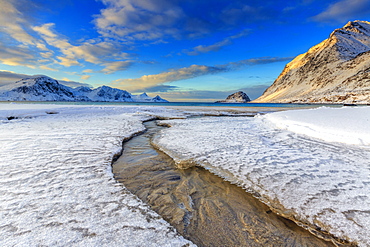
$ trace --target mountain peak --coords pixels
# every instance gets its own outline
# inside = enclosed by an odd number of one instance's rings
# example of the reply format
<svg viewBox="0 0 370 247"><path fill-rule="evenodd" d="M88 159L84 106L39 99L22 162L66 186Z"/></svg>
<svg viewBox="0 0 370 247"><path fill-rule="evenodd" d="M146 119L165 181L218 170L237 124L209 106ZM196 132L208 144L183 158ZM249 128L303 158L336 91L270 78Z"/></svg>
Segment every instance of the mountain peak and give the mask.
<svg viewBox="0 0 370 247"><path fill-rule="evenodd" d="M27 78L25 78L14 83L0 87L0 100L3 101L85 101L108 102L169 102L159 97L152 98L145 94L140 95L141 97L131 95L131 94L124 90L107 86L102 86L95 89L89 89L91 88L81 86L74 89L70 87L60 84L55 80L46 76L34 76Z"/></svg>
<svg viewBox="0 0 370 247"><path fill-rule="evenodd" d="M354 21L346 23L346 25L333 31L327 39L309 49L306 53L300 55L286 65L283 71L271 86L254 102L302 102L339 103L366 102L370 100L370 41L370 22L364 21Z"/></svg>
<svg viewBox="0 0 370 247"><path fill-rule="evenodd" d="M27 84L44 83L54 83L59 84L57 80L54 79L47 76L41 75L35 75L37 76L33 76L26 78L24 78L20 80L15 82L17 84Z"/></svg>

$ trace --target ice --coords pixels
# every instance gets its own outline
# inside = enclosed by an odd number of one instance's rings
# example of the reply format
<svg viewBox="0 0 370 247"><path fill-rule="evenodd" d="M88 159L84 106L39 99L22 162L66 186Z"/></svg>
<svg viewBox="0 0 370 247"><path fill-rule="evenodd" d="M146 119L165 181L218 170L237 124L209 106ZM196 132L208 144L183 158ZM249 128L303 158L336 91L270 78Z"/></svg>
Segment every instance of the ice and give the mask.
<svg viewBox="0 0 370 247"><path fill-rule="evenodd" d="M370 107L364 106L359 107L354 107L332 108L324 107L316 109L291 111L287 112L277 112L272 114L268 114L260 117L269 121L279 128L289 130L298 133L321 139L330 142L337 142L360 145L370 145Z"/></svg>
<svg viewBox="0 0 370 247"><path fill-rule="evenodd" d="M187 161L201 165L222 177L243 187L277 211L306 225L326 231L338 238L365 246L370 246L370 162L369 135L368 116L370 116L370 107L359 107L357 108L322 108L311 110L301 110L272 113L265 116L254 118L239 117L205 118L164 121L173 127L162 130L155 140L156 145L173 157L177 163ZM354 143L359 145L352 145L348 143Z"/></svg>
<svg viewBox="0 0 370 247"><path fill-rule="evenodd" d="M111 171L112 157L121 151L122 140L143 129L142 120L156 116L177 115L176 111L163 108L139 107L87 106L0 104L0 246L183 246L192 243L179 236L173 228L151 209L114 180ZM7 120L10 115L16 118L12 120Z"/></svg>
<svg viewBox="0 0 370 247"><path fill-rule="evenodd" d="M176 234L175 230L158 215L113 179L110 166L113 157L121 151L122 140L143 129L142 121L157 117L162 118L174 117L183 119L165 120L173 127L164 129L154 142L178 162L192 161L229 180L240 185L276 210L303 223L327 231L337 237L365 246L370 246L370 157L368 116L370 107L321 108L313 110L300 110L272 113L257 117L213 117L185 119L188 115L217 114L232 114L228 109L183 109L171 107L127 106L100 106L0 103L0 246L182 246L191 243Z"/></svg>

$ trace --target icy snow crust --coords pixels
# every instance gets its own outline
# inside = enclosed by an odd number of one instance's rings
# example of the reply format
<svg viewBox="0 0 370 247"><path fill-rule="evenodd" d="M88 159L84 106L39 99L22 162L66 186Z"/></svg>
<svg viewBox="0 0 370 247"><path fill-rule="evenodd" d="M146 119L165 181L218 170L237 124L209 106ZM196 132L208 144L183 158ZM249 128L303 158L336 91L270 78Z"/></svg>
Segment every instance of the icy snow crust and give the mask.
<svg viewBox="0 0 370 247"><path fill-rule="evenodd" d="M0 104L0 246L183 246L191 243L178 235L172 227L122 186L116 183L111 172L111 163L113 156L121 151L122 140L143 129L142 120L150 118L150 115L165 116L169 114L173 115L177 113L163 108L139 107L102 107ZM10 121L6 119L10 116L18 118Z"/></svg>
<svg viewBox="0 0 370 247"><path fill-rule="evenodd" d="M164 121L173 127L163 130L155 140L156 145L173 157L176 162L192 162L202 166L232 182L240 185L277 211L306 225L326 231L338 238L365 246L370 246L370 150L368 117L370 116L370 107L353 108L301 110L272 113L256 118L235 117L207 118ZM351 145L344 142L356 144L360 145Z"/></svg>
<svg viewBox="0 0 370 247"><path fill-rule="evenodd" d="M260 117L271 122L279 128L289 130L297 133L306 135L326 141L331 142L339 142L364 146L370 146L370 107L346 107L333 109L333 108L322 107L318 109L290 111L288 112L278 112L262 116Z"/></svg>

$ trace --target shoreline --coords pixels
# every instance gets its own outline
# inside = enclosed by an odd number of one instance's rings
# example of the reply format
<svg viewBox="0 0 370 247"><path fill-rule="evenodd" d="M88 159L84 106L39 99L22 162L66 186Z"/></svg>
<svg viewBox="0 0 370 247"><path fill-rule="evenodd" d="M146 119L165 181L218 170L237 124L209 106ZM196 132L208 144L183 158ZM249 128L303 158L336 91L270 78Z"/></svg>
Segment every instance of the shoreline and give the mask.
<svg viewBox="0 0 370 247"><path fill-rule="evenodd" d="M203 112L200 111L201 108L196 108L196 109L189 107L191 108L173 109L175 108L170 109L162 107L158 107L136 106L124 106L126 107L116 106L87 106L89 107L83 106L65 106L45 105L33 106L34 108L29 109L28 107L29 105L24 106L26 105L20 106L22 105L16 105L15 108L11 109L5 109L0 107L0 117L3 117L4 120L0 121L2 130L2 135L6 137L6 138L2 140L4 141L8 140L6 136L15 135L17 136L11 138L12 142L11 146L3 144L2 150L3 149L8 147L11 151L15 144L16 145L25 145L25 148L40 148L40 153L44 144L47 139L49 143L51 141L46 136L50 136L57 135L55 136L62 135L54 140L58 140L62 137L69 138L70 136L69 132L70 133L78 133L78 131L83 132L79 134L79 138L82 138L83 142L78 143L80 150L75 154L79 154L80 151L83 156L85 152L90 152L88 150L90 146L94 147L92 146L94 142L88 143L90 142L86 142L86 137L90 138L89 135L93 133L97 135L102 137L106 135L103 133L114 133L120 125L124 124L124 130L125 131L121 130L116 133L122 133L118 135L123 137L127 135L126 134L122 135L121 134L124 133L129 130L131 134L132 133L136 133L138 131L132 131L134 126L135 126L140 122L140 123L146 120L151 119L154 117L158 117L159 119L178 118L184 119L184 120L172 120L175 121L189 121L189 122L197 120L198 118L185 119L184 118L188 117L193 114L197 116L206 115L211 115L213 114L213 110L209 108L205 109L203 107ZM33 128L36 130L40 129L41 133L39 137L36 138L41 138L39 142L35 144L29 140L28 139L24 142L16 141L14 143L14 140L21 140L20 137L26 137L30 134L32 134L27 128L19 130L22 135L17 135L18 132L6 131L4 130L13 126L34 126ZM241 134L246 133L248 129L246 124L249 122L244 120L248 119L250 118L242 118L244 119L240 123L236 122L238 121L238 117L233 117L231 118L224 118L226 119L230 119L225 122L226 121L222 121L226 128L227 126L232 127L232 128L228 130L233 130L236 126L241 125L238 127L242 127L242 132L238 133ZM122 138L118 138L114 143L113 147L111 144L103 147L106 149L108 148L112 152L111 161L118 155L120 150L121 150L122 142L116 143L118 139L122 141L124 139ZM63 150L74 150L74 146L69 143L68 144L68 149L67 148L63 149L48 149L51 153L51 157L59 157L59 155L65 155ZM230 146L232 149L229 148L225 149L224 146L227 147L227 143L219 143L217 142L213 144L215 145L219 145L218 147L220 151L226 151L226 150L230 151L234 150L236 146L235 147L231 146ZM219 138L219 136L217 133L218 129L217 125L215 125L211 124L212 127L207 129L207 132L211 130L212 136L217 136L215 137ZM237 115L244 115L242 116L249 115L246 113L246 109L244 109L244 113L242 110L235 111L232 109L229 110L225 113L228 114L233 113ZM67 133L63 134L65 132L57 133L53 133L54 131L52 130L58 130L56 129L61 128L61 126L65 126L69 128ZM82 121L91 121L92 125L74 125L73 124L75 121L76 123L81 120ZM45 128L41 130L41 123L49 127L47 128L52 128L49 130L50 134L50 135L46 132L45 133ZM12 120L6 120L7 119L3 116L9 116L5 114L10 114L13 116L19 117L21 118L16 118ZM263 134L264 138L268 137L273 135L275 133L270 130L269 131L271 132L262 132L266 134ZM225 167L225 171L232 172L236 169L237 171L238 167L237 166L231 170L230 171L230 167ZM107 172L106 170L101 168L94 168L94 171L103 172L103 173ZM51 143L56 147L59 145L65 145L62 143L52 141ZM6 157L7 153L1 152L0 153L1 156L6 158L2 160L10 160L12 159L7 159ZM90 179L89 174L87 177L83 176L78 176L78 179ZM360 152L361 150L352 149L347 152L354 152L355 155L357 153L355 152ZM325 219L320 219L320 224L325 223L330 223L330 221L326 221ZM184 143L185 145L188 141L184 138L181 137L183 145ZM218 114L217 116L223 115L223 113L219 111L219 109L215 110ZM209 118L209 124L213 121L217 120L217 118ZM30 230L30 232L25 234L25 236L32 236L32 230ZM108 126L106 121L109 119L113 120ZM191 135L197 135L201 134L199 131L197 132L192 132L193 134ZM259 149L259 154L262 158L264 154L260 152L264 150L260 150ZM196 162L200 162L200 161L204 162L207 160L197 159ZM203 147L198 144L195 141L194 144L197 147ZM289 153L286 154L290 156L288 157L294 157L294 154ZM336 159L330 158L330 162L336 162ZM268 174L269 170L265 170L267 169L265 167L263 172ZM232 175L235 177L239 179L243 178L241 177L236 174L237 175ZM87 128L89 126L90 126L93 131L89 132ZM291 188L289 187L283 186L282 188L289 190ZM322 147L320 145L327 145L324 141L318 146ZM196 126L200 128L199 130L200 130L204 127L202 125L198 126L199 125ZM20 167L24 166L23 165L23 160L20 160L21 165ZM136 123L132 126L126 124L129 123ZM235 139L231 136L229 136L230 141ZM230 154L225 153L228 157L234 153L228 153ZM40 167L34 170L40 169L47 166L40 166ZM110 126L114 123L116 123L119 125L115 126ZM240 181L249 182L248 178L247 180L237 180ZM239 154L238 156L243 157L247 157L241 153L241 156ZM22 198L20 198L14 197L13 200L17 200ZM252 130L252 134L258 134L258 132L254 133L254 130L250 129ZM74 174L71 178L75 177L77 173L72 173ZM253 182L255 178L251 177L249 177L253 180L249 180ZM335 204L329 204L334 207L338 205ZM101 237L100 233L94 233L98 235L97 236ZM313 212L306 211L308 215ZM55 178L55 176L50 176L50 179ZM55 114L49 114L46 112L52 112ZM336 148L346 148L337 146L339 147L333 146ZM338 169L335 166L330 169ZM295 108L289 108L289 110L293 110ZM351 159L351 156L350 156L345 158L347 159L347 158ZM232 163L238 165L233 160ZM33 165L35 163L31 162L29 164ZM249 188L249 186L244 186L244 188ZM292 193L293 199L296 197ZM359 157L364 155L360 154L362 155L356 155ZM321 157L323 158L327 157L325 155ZM268 196L271 194L267 194L263 196ZM172 136L175 138L179 138L180 137ZM214 154L213 153L210 157L211 157L211 159ZM3 188L7 188L7 186L3 186ZM31 186L30 188L30 192L32 192ZM268 189L273 192L275 190ZM323 167L324 168L323 172L327 168ZM14 191L17 191L17 188L15 188ZM167 120L163 122L167 122L170 120ZM251 148L257 148L252 146L251 146ZM214 156L213 158L217 158L217 156ZM69 163L61 165L64 166ZM82 173L85 174L87 170ZM331 190L330 191L328 187L329 192L332 193ZM323 229L325 232L325 228L320 228ZM219 125L222 122L218 122ZM290 136L293 137L293 141L294 140L294 136ZM248 141L248 138L244 140ZM75 163L79 165L79 162ZM209 162L210 165L213 162ZM350 214L348 217L352 217ZM280 189L278 192L281 193ZM252 115L256 114L254 112ZM72 126L75 128L73 130ZM320 156L322 154L317 154ZM289 178L288 174L290 173L286 174ZM239 125L234 125L234 124L238 124ZM86 150L86 151L81 151L82 150ZM258 110L260 109L262 108L258 108ZM226 123L230 123L229 125ZM27 135L23 136L23 134ZM279 137L283 137L285 136L281 136ZM74 141L78 141L77 139ZM25 151L28 149L24 149ZM85 181L81 180L81 182ZM263 195L263 193L259 194ZM339 235L335 235L333 236L337 236ZM97 115L95 114L100 113ZM323 168L318 169L320 170ZM320 185L319 187L316 188L320 188ZM297 197L300 199L302 198ZM33 144L33 146L30 145ZM73 160L72 157L71 160ZM111 167L110 164L109 167ZM366 218L363 219L366 220ZM24 131L26 132L21 132ZM268 134L267 136L265 135ZM169 137L171 136L166 136ZM175 159L176 161L176 156ZM13 163L14 161L12 160ZM360 163L361 165L361 160ZM88 168L83 168L86 169ZM364 174L367 172L363 173ZM45 186L47 185L42 185ZM54 197L57 198L59 197ZM272 198L274 197L269 197ZM58 208L57 206L56 209ZM340 229L342 228L337 228ZM344 230L346 229L345 227ZM8 238L11 239L13 238Z"/></svg>

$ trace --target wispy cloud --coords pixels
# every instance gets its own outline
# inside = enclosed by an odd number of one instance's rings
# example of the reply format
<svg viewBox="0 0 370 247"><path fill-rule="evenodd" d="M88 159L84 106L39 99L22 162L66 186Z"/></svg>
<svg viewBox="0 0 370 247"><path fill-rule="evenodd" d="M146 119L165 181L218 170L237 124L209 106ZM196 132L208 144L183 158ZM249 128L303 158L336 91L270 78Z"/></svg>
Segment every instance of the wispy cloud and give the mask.
<svg viewBox="0 0 370 247"><path fill-rule="evenodd" d="M26 48L20 47L9 47L1 43L1 40L0 43L0 61L4 64L12 66L25 66L31 68L36 68L35 64L36 62L36 58L33 53L33 52Z"/></svg>
<svg viewBox="0 0 370 247"><path fill-rule="evenodd" d="M125 60L123 61L119 59L124 59L130 55L121 51L121 46L117 43L90 40L78 45L73 45L67 40L69 39L63 37L54 31L55 25L54 23L47 23L40 26L33 27L33 30L37 32L46 42L49 45L59 50L61 55L55 57L58 59L57 63L66 67L82 65L81 62L87 62L99 65L104 66L101 72L108 74L127 69L127 67L131 65L132 62Z"/></svg>
<svg viewBox="0 0 370 247"><path fill-rule="evenodd" d="M245 36L249 34L250 33L250 29L246 29L241 32L235 35L228 37L227 37L222 40L211 45L206 46L204 45L200 45L195 47L189 51L184 51L189 55L198 55L202 53L206 53L211 52L218 51L223 47L232 44L234 39L237 39Z"/></svg>
<svg viewBox="0 0 370 247"><path fill-rule="evenodd" d="M102 9L99 14L95 16L94 22L98 31L102 36L112 38L119 39L129 42L148 40L153 41L159 41L172 38L177 39L202 37L216 31L230 30L230 28L239 28L245 24L263 20L274 20L278 13L274 10L277 4L273 1L267 0L266 4L262 5L255 1L250 1L236 0L232 1L226 0L219 0L216 4L213 0L193 1L186 1L186 4L178 0L100 0L105 4L106 8Z"/></svg>
<svg viewBox="0 0 370 247"><path fill-rule="evenodd" d="M174 4L178 1L162 0L153 1L139 0L101 0L106 6L106 8L101 10L100 14L96 16L94 22L100 34L106 37L111 37L128 40L157 40L162 38L166 35L175 35L178 31L174 24L180 19L185 16L181 8L180 8Z"/></svg>
<svg viewBox="0 0 370 247"><path fill-rule="evenodd" d="M158 74L150 75L145 75L139 78L133 79L120 79L113 82L113 86L114 85L129 91L135 91L138 89L152 88L152 87L160 85L167 82L179 81L180 80L188 79L204 75L217 73L224 72L228 70L228 68L217 67L201 65L190 65L192 66L172 70Z"/></svg>
<svg viewBox="0 0 370 247"><path fill-rule="evenodd" d="M92 76L88 75L82 75L81 78L83 80L87 80Z"/></svg>
<svg viewBox="0 0 370 247"><path fill-rule="evenodd" d="M38 68L44 70L57 70L62 67L85 66L86 62L103 67L100 72L109 74L117 71L124 70L132 63L127 61L129 55L123 51L123 45L119 42L112 40L105 40L98 37L91 39L72 43L69 38L62 35L55 31L56 27L55 23L46 23L39 25L33 25L35 19L30 18L24 11L23 5L26 3L27 7L31 9L35 7L33 3L22 0L0 0L0 62L7 65L16 66L26 66L34 69Z"/></svg>
<svg viewBox="0 0 370 247"><path fill-rule="evenodd" d="M2 32L6 33L18 42L24 45L31 46L35 47L40 50L46 51L48 50L42 40L38 39L30 34L29 32L31 28L29 22L23 14L17 9L16 4L22 4L17 0L0 0L0 28Z"/></svg>
<svg viewBox="0 0 370 247"><path fill-rule="evenodd" d="M353 18L358 19L365 15L370 13L370 0L343 0L332 4L328 6L326 10L315 16L311 18L314 20L320 22L340 22L347 21Z"/></svg>
<svg viewBox="0 0 370 247"><path fill-rule="evenodd" d="M112 84L117 87L130 91L134 91L150 89L154 87L160 86L165 83L189 79L205 75L221 73L229 71L238 69L243 66L250 66L255 65L272 63L292 60L293 57L263 57L259 58L255 58L237 61L238 62L231 62L226 64L213 66L197 65L191 65L191 66L178 69L175 69L157 74L151 75L145 75L139 78L131 79L121 79L115 80Z"/></svg>

